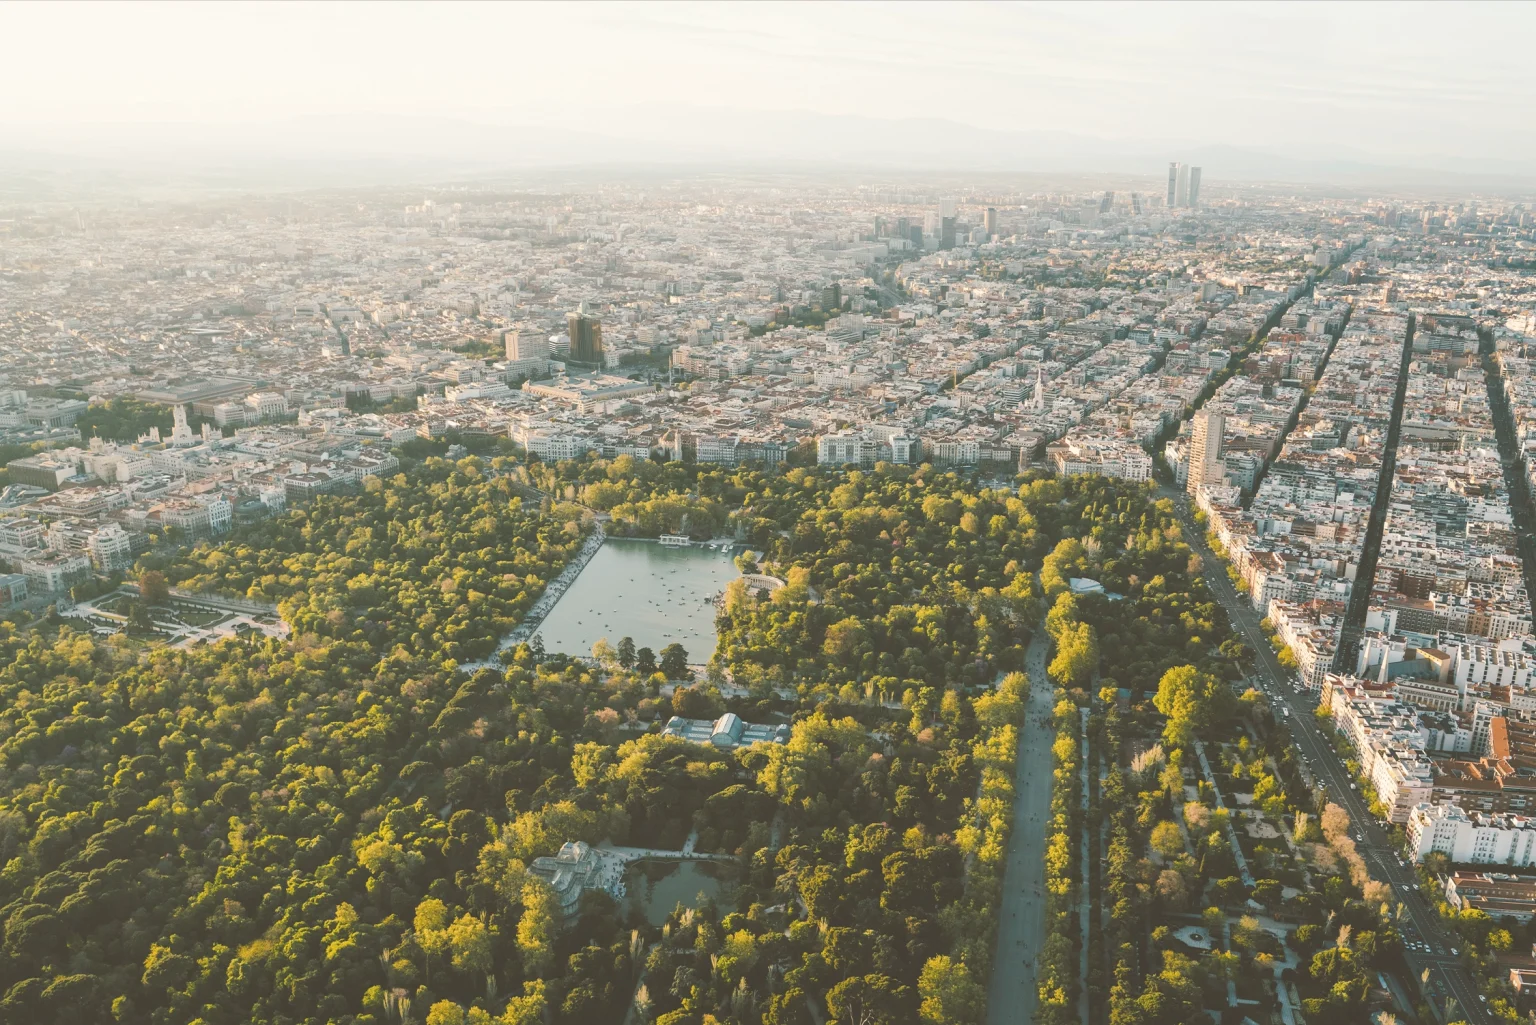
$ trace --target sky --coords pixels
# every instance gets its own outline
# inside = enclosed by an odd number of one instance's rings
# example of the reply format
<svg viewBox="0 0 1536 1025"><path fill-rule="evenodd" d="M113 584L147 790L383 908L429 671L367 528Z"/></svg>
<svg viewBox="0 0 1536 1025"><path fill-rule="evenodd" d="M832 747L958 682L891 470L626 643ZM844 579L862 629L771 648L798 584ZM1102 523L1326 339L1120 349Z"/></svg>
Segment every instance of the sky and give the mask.
<svg viewBox="0 0 1536 1025"><path fill-rule="evenodd" d="M11 43L0 66L0 131L22 147L163 122L230 126L316 115L403 115L456 118L496 125L562 126L618 135L688 133L700 107L738 111L794 111L888 119L942 118L993 130L1065 132L1107 140L1169 140L1410 162L1425 152L1491 164L1536 166L1536 83L1524 55L1536 25L1536 5L1516 4L790 4L408 3L0 4L0 31Z"/></svg>

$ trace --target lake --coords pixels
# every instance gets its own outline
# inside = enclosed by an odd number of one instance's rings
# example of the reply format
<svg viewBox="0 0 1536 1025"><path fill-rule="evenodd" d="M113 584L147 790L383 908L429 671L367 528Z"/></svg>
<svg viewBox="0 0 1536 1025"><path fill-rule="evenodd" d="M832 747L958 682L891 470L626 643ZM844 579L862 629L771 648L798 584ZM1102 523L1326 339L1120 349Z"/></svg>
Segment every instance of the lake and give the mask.
<svg viewBox="0 0 1536 1025"><path fill-rule="evenodd" d="M606 637L615 647L623 636L632 637L637 648L650 647L658 656L663 648L673 642L683 644L692 663L705 663L716 646L714 597L740 575L732 559L733 552L701 547L664 547L654 541L607 539L537 628L546 651L578 656L589 655L594 643Z"/></svg>
<svg viewBox="0 0 1536 1025"><path fill-rule="evenodd" d="M680 902L685 907L696 907L700 893L714 900L723 912L731 909L731 904L721 896L739 881L739 870L734 864L701 861L642 860L629 863L624 870L628 904L642 910L648 923L654 926L663 925L669 915Z"/></svg>

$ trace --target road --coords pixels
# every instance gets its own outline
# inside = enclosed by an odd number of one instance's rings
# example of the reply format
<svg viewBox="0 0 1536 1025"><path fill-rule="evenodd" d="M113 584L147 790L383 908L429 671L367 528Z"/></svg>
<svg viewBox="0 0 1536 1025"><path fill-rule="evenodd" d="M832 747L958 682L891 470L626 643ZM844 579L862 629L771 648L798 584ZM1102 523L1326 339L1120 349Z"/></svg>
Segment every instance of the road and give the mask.
<svg viewBox="0 0 1536 1025"><path fill-rule="evenodd" d="M1232 622L1256 654L1262 684L1272 703L1290 710L1284 718L1309 772L1325 787L1329 799L1348 812L1359 849L1373 878L1389 884L1401 906L1398 926L1405 945L1405 959L1416 978L1427 968L1437 991L1455 998L1457 1008L1451 1019L1463 1018L1472 1025L1492 1025L1492 1019L1480 999L1473 979L1456 954L1458 940L1415 888L1418 879L1412 866L1400 864L1389 834L1372 818L1345 765L1315 722L1316 695L1296 688L1294 675L1281 667L1259 624L1261 617L1245 596L1238 594L1226 575L1224 565L1207 547L1203 533L1196 525L1186 495L1160 484L1159 496L1173 499L1193 546L1203 559L1206 584L1227 611ZM1407 944L1422 944L1426 949L1414 949Z"/></svg>
<svg viewBox="0 0 1536 1025"><path fill-rule="evenodd" d="M1026 1025L1033 1020L1038 994L1036 960L1045 940L1044 860L1053 776L1052 749L1055 737L1052 719L1052 688L1045 671L1049 640L1043 629L1037 631L1026 653L1026 668L1032 684L1020 732L1016 764L1014 818L1006 854L996 950L988 991L987 1025Z"/></svg>
<svg viewBox="0 0 1536 1025"><path fill-rule="evenodd" d="M1516 538L1522 560L1528 594L1536 592L1536 522L1536 507L1532 503L1531 487L1524 471L1521 448L1514 432L1514 421L1497 367L1490 354L1485 354L1482 359L1501 461L1503 466L1516 527Z"/></svg>

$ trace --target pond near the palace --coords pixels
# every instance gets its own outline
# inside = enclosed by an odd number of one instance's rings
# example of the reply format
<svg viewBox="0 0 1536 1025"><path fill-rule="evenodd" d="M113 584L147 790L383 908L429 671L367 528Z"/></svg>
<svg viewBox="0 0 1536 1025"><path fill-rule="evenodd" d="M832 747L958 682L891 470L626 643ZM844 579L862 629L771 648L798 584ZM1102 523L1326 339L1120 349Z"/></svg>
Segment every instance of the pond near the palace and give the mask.
<svg viewBox="0 0 1536 1025"><path fill-rule="evenodd" d="M640 860L625 867L626 901L643 912L648 923L654 926L661 926L679 903L688 908L697 906L701 895L713 899L723 912L732 908L725 896L739 880L739 870L734 864L706 861Z"/></svg>
<svg viewBox="0 0 1536 1025"><path fill-rule="evenodd" d="M637 648L649 647L658 655L670 643L682 643L692 663L707 662L716 645L714 597L740 575L732 559L733 550L696 546L672 548L651 541L609 539L593 557L537 629L546 651L585 657L600 638L616 646L622 637L631 637Z"/></svg>

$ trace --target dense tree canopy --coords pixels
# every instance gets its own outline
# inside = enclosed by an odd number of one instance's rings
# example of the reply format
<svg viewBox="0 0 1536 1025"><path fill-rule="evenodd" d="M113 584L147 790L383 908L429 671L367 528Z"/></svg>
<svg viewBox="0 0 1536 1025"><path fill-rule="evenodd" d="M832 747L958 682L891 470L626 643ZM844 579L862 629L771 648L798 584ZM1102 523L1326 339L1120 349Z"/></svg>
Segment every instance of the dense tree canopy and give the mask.
<svg viewBox="0 0 1536 1025"><path fill-rule="evenodd" d="M144 562L142 580L274 600L293 628L292 640L238 640L182 651L94 641L58 626L1 631L0 702L0 1019L76 1023L307 1023L619 1021L638 982L644 1011L667 1025L812 1021L969 1022L978 1018L1012 804L1019 717L1031 682L1013 670L1044 605L1035 575L1049 555L1058 574L1093 576L1122 597L1055 598L1050 627L1078 638L1067 685L1081 686L1105 651L1121 684L1147 690L1173 665L1213 671L1223 625L1194 577L1170 508L1139 486L1091 478L1027 480L1015 494L926 468L732 470L620 459L525 466L499 459L428 460L349 495L326 496L214 544ZM733 586L718 622L721 640L707 678L668 697L652 674L679 677L708 653L617 646L594 664L517 647L502 669L460 669L487 655L582 543L594 507L612 512L616 530L739 530L782 586L768 595ZM674 913L663 931L602 895L588 895L572 921L527 865L572 839L677 848L693 833L697 850L731 857L741 878L725 902ZM675 710L696 707L791 723L790 742L726 752L660 736L655 725ZM553 497L528 500L527 482Z"/></svg>
<svg viewBox="0 0 1536 1025"><path fill-rule="evenodd" d="M574 505L557 505L544 514L526 507L507 476L490 476L481 460L472 457L453 462L431 457L410 475L368 480L358 494L320 496L311 506L296 508L220 544L202 545L170 562L164 571L173 584L195 590L217 590L275 602L296 634L362 641L382 650L398 644L460 662L489 655L499 637L509 631L582 541L584 512Z"/></svg>

